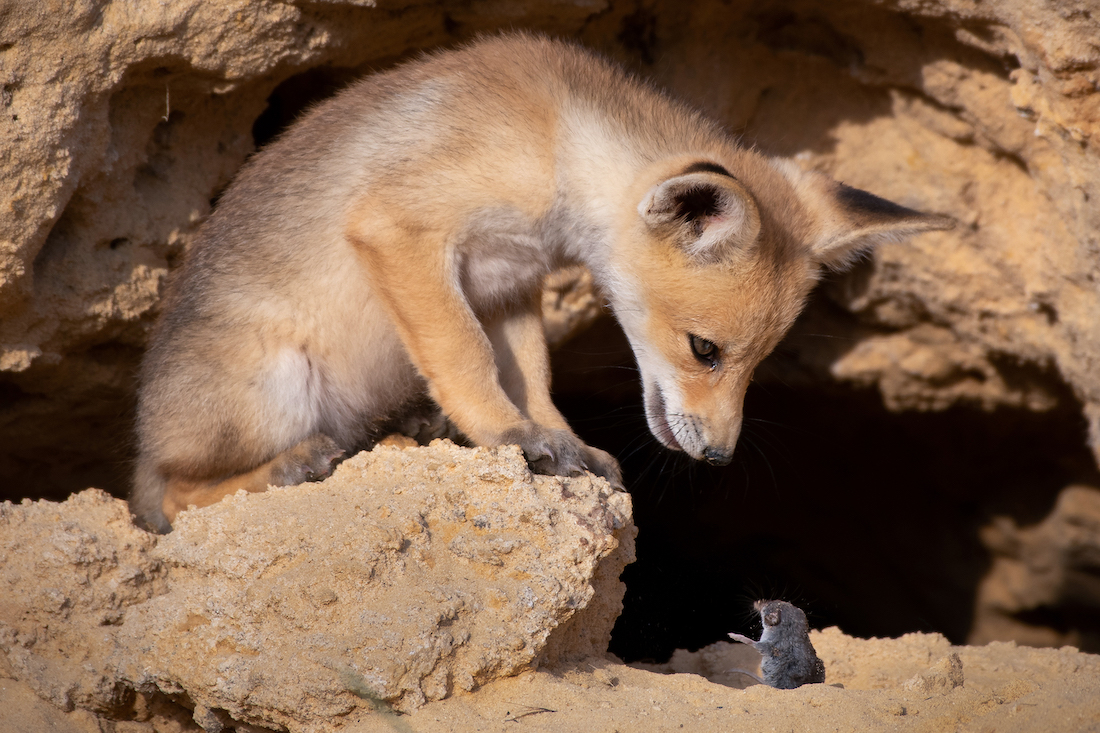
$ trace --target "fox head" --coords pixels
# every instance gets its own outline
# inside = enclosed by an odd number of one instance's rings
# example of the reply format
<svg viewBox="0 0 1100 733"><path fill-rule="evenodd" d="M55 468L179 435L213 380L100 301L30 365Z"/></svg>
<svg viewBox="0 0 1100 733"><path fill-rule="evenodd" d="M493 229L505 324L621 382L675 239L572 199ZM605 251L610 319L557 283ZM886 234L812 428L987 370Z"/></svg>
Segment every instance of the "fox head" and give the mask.
<svg viewBox="0 0 1100 733"><path fill-rule="evenodd" d="M647 423L652 433L666 446L718 466L730 463L741 428L743 398L756 366L776 346L797 317L823 268L842 269L879 241L954 225L951 219L913 211L788 162L768 159L747 150L732 156L668 160L651 166L632 191L619 241L615 243L609 288L613 308L633 348L642 376Z"/></svg>

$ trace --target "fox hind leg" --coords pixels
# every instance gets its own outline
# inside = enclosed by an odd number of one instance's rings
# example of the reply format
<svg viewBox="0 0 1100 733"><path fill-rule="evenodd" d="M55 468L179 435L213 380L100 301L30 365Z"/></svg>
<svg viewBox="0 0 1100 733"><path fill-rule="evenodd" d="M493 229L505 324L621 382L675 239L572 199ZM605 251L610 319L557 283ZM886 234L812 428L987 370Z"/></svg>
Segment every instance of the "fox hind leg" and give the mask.
<svg viewBox="0 0 1100 733"><path fill-rule="evenodd" d="M289 486L322 479L330 474L337 460L344 455L344 451L327 435L317 433L250 471L222 479L208 480L198 480L169 476L165 481L162 511L168 522L172 522L177 514L189 506L201 507L210 505L242 489L249 492L263 492L270 486Z"/></svg>

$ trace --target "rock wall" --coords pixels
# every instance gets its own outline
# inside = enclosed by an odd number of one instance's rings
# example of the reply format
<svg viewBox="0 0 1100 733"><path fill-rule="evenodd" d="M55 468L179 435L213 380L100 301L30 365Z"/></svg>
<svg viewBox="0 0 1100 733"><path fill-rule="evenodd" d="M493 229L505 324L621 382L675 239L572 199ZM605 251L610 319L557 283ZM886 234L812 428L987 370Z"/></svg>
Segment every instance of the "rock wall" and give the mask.
<svg viewBox="0 0 1100 733"><path fill-rule="evenodd" d="M12 2L0 7L0 397L0 469L6 495L55 497L95 484L121 494L126 484L135 371L164 281L221 190L248 154L307 103L361 71L386 66L422 49L459 42L480 31L525 27L574 38L606 52L715 115L750 143L911 206L951 214L962 223L956 230L889 245L844 277L831 278L760 381L812 390L847 385L875 389L892 412L968 409L1080 421L1077 443L1100 455L1100 169L1096 132L1100 113L1100 10L1087 3L924 1L775 2L563 1L549 4L203 1L183 0L147 6L87 0L58 11L46 4ZM1068 578L1090 577L1099 565L1088 551ZM986 503L977 524L995 525L996 506ZM1095 472L1078 471L1069 483L1095 485ZM1100 604L1086 592L1084 624ZM1007 556L996 542L983 545L992 558ZM960 457L955 474L981 470ZM977 598L999 598L984 584ZM995 618L984 605L973 618Z"/></svg>

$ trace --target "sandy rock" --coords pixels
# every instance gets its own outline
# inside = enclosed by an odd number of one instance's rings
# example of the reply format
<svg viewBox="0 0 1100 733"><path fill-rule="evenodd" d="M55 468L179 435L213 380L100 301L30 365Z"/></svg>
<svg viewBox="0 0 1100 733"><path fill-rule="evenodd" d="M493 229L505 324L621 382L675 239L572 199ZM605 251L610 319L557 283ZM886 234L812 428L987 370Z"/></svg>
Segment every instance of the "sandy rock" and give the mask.
<svg viewBox="0 0 1100 733"><path fill-rule="evenodd" d="M30 684L38 694L64 712L78 708L106 712L127 707L133 695L118 675L111 657L117 645L118 632L133 607L167 591L166 568L153 554L157 538L133 526L126 504L92 488L60 504L48 502L0 503L0 643L13 676Z"/></svg>
<svg viewBox="0 0 1100 733"><path fill-rule="evenodd" d="M0 676L0 708L3 712L0 716L0 720L11 733L39 733L45 731L63 731L67 733L103 733L100 721L95 714L83 709L66 712L46 703L26 685L11 678Z"/></svg>
<svg viewBox="0 0 1100 733"><path fill-rule="evenodd" d="M963 685L965 679L961 659L957 653L953 652L940 660L927 671L913 677L902 685L903 690L919 692L925 694L946 694L952 690Z"/></svg>
<svg viewBox="0 0 1100 733"><path fill-rule="evenodd" d="M958 402L980 406L1013 405L1039 411L1052 407L1051 383L1063 380L1072 386L1091 421L1093 450L1100 456L1100 344L1094 324L1100 319L1100 291L1093 280L1100 267L1100 157L1096 140L1100 52L1091 41L1100 31L1097 14L1017 2L984 5L944 0L930 3L791 2L774 11L706 4L665 33L677 62L669 64L662 80L713 110L763 148L911 206L950 214L961 223L955 230L882 246L873 260L827 288L831 301L858 317L859 328L847 334L856 342L838 350L807 335L804 354L810 363L824 350L819 367L836 379L878 387L891 409L940 409ZM718 85L699 69L753 69L730 85Z"/></svg>
<svg viewBox="0 0 1100 733"><path fill-rule="evenodd" d="M628 498L594 478L531 477L516 449L468 450L441 443L423 449L380 448L349 460L327 482L232 497L217 505L182 513L172 534L159 539L130 525L125 504L93 489L62 503L0 504L0 724L14 733L37 733L47 729L122 733L312 731L511 731L517 728L552 731L668 730L729 731L850 729L934 731L968 726L1026 733L1083 729L1100 714L1100 658L1070 649L1026 649L1003 643L955 648L939 635L910 634L899 639L853 639L833 627L810 636L827 669L826 684L779 691L760 685L735 690L726 665L743 666L749 647L722 642L695 653L678 651L664 673L622 665L602 653L608 619L591 617L603 595L612 609L622 596L618 560L633 540ZM544 668L538 654L586 613L599 631Z"/></svg>
<svg viewBox="0 0 1100 733"><path fill-rule="evenodd" d="M564 675L564 684L530 675L492 684L481 692L476 711L467 707L465 719L455 710L466 702L460 698L425 707L409 719L418 731L446 730L442 723L466 722L453 730L505 731L503 712L516 710L516 703L556 708L556 712L525 717L523 723L535 730L679 730L679 726L696 731L825 730L989 730L1037 733L1086 729L1100 712L1100 658L1071 649L1029 649L999 642L980 647L953 647L940 635L909 634L897 639L854 639L834 627L810 634L812 643L826 665L826 683L782 691L758 684L741 691L698 675L723 653L718 643L697 652L678 651L674 656L678 667L696 672L661 674L633 667L602 666L602 674L616 679L615 687L594 684L592 679Z"/></svg>
<svg viewBox="0 0 1100 733"><path fill-rule="evenodd" d="M555 628L576 615L583 631L566 629L552 654L555 660L604 654L625 587L617 579L633 550L629 495L611 491L603 479L532 476L517 447L469 450L439 441L422 449L380 448L345 461L327 482L233 496L216 505L180 514L171 535L158 539L131 526L125 504L92 489L62 503L2 504L4 602L0 609L0 638L13 674L62 711L80 707L116 717L128 715L137 693L168 695L194 709L193 719L207 731L238 721L296 731L328 731L330 722L363 707L406 710L535 666ZM609 556L614 567L596 568Z"/></svg>
<svg viewBox="0 0 1100 733"><path fill-rule="evenodd" d="M849 638L834 626L823 631L811 633L811 641L826 666L826 684L842 684L847 689L875 690L898 687L922 672L938 660L950 653L951 645L943 636L936 634L909 634L897 639L871 639L860 642L858 651L852 648Z"/></svg>

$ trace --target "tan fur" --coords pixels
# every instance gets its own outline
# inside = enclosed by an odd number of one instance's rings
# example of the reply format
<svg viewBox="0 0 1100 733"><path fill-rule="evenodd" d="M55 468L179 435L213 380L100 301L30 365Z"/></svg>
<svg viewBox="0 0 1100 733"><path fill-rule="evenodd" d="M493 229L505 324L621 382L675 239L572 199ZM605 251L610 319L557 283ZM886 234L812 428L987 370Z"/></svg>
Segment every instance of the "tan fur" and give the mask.
<svg viewBox="0 0 1100 733"><path fill-rule="evenodd" d="M316 108L248 163L225 194L173 282L143 368L138 421L140 451L131 506L141 522L162 532L185 506L210 504L228 493L320 478L340 453L367 447L395 426L411 434L439 434L441 419L425 406L427 397L466 438L482 446L518 442L535 470L566 475L587 468L622 485L616 460L577 439L550 399L548 359L537 296L541 280L552 269L571 262L587 265L608 297L639 359L651 429L664 444L715 463L728 462L740 428L742 398L753 369L793 322L822 264L841 264L878 238L948 226L947 221L901 208L737 146L718 126L580 48L524 34L487 39L370 77ZM694 355L692 335L714 345L714 362Z"/></svg>

